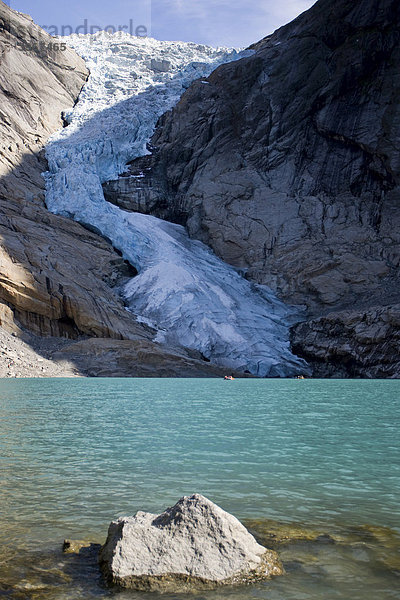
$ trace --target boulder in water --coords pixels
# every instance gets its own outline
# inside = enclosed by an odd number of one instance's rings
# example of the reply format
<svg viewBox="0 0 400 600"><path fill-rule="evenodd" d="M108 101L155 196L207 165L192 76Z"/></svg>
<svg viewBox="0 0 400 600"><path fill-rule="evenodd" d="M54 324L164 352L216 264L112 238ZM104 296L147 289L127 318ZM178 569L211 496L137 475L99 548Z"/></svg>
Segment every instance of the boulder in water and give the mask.
<svg viewBox="0 0 400 600"><path fill-rule="evenodd" d="M196 589L207 589L224 584L240 584L263 580L284 573L277 554L260 545L237 519L200 494L182 497L173 507L158 515L139 511L134 517L122 517L110 524L107 540L100 552L99 559L102 570L108 581L126 588L149 590L181 592Z"/></svg>

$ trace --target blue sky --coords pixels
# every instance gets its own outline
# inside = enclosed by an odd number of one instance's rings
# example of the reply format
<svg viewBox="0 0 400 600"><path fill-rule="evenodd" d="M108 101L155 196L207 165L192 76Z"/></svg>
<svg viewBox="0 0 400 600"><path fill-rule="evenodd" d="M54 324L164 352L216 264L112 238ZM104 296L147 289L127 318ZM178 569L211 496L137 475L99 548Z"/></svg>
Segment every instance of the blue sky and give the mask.
<svg viewBox="0 0 400 600"><path fill-rule="evenodd" d="M55 0L8 0L12 8L30 14L39 25L49 27L54 24L61 33L61 26L70 26L74 29L87 23L88 28L96 26L103 28L107 26L121 27L134 32L138 26L144 25L154 38L161 39L191 41L213 45L246 46L260 39L291 20L314 4L314 0L151 0L115 0L106 2L102 0L70 0L66 3Z"/></svg>

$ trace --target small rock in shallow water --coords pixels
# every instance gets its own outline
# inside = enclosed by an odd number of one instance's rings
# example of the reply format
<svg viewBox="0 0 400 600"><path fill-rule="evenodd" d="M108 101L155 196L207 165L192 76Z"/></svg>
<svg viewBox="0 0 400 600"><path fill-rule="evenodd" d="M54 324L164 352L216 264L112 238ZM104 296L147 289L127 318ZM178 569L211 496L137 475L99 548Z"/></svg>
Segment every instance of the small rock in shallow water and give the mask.
<svg viewBox="0 0 400 600"><path fill-rule="evenodd" d="M157 516L140 511L133 517L122 517L110 524L107 540L100 553L99 559L102 570L108 581L126 588L141 590L175 591L180 592L196 589L208 589L225 584L242 584L267 579L274 575L283 575L283 568L277 554L258 544L255 539L237 519L203 496L195 494L180 499L176 505Z"/></svg>
<svg viewBox="0 0 400 600"><path fill-rule="evenodd" d="M65 539L63 543L63 552L66 553L73 554L77 554L84 548L89 548L95 544L90 543L92 542L81 540L75 540Z"/></svg>
<svg viewBox="0 0 400 600"><path fill-rule="evenodd" d="M317 537L316 537L315 541L320 543L329 544L335 544L335 541L333 537L328 534L322 534Z"/></svg>

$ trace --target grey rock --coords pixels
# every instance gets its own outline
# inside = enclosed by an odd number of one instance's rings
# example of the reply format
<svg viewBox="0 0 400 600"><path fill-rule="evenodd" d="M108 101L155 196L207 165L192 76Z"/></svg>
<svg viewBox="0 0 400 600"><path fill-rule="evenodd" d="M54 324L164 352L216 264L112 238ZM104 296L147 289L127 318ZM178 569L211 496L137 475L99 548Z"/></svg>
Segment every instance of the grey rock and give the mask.
<svg viewBox="0 0 400 600"><path fill-rule="evenodd" d="M165 198L166 190L159 178L153 179L152 164L152 157L148 155L127 163L127 169L117 180L113 180L103 183L103 190L105 198L108 202L116 205L125 210L149 214L156 212L158 216L169 216L167 204L163 205L163 198Z"/></svg>
<svg viewBox="0 0 400 600"><path fill-rule="evenodd" d="M366 310L339 311L296 325L292 330L292 346L295 352L308 360L312 367L315 376L322 377L337 377L352 378L356 377L379 378L400 378L400 304L395 305L371 307Z"/></svg>
<svg viewBox="0 0 400 600"><path fill-rule="evenodd" d="M176 107L161 118L152 140L152 165L141 193L140 210L187 225L190 235L210 245L221 258L242 270L248 278L270 286L285 302L307 306L309 318L315 318L342 310L366 310L371 306L388 306L400 301L400 115L398 98L400 94L400 3L396 0L320 0L308 11L289 24L253 46L254 55L217 68L207 80L209 85L196 82L187 90ZM124 206L129 209L129 191L124 189ZM131 201L138 196L132 188ZM134 168L141 168L139 158Z"/></svg>
<svg viewBox="0 0 400 600"><path fill-rule="evenodd" d="M400 237L399 185L400 175L400 114L398 110L400 49L400 6L395 0L338 0L332 9L331 1L321 0L311 10L256 45L254 56L220 67L208 79L210 85L193 84L173 110L162 118L153 139L155 168L167 179L171 217L181 221L184 216L191 235L209 244L226 261L247 270L247 276L271 287L290 303L306 304L312 313L365 303L365 294L372 295L380 303L399 293Z"/></svg>
<svg viewBox="0 0 400 600"><path fill-rule="evenodd" d="M178 351L153 344L154 330L136 321L135 316L126 310L119 292L123 283L136 272L112 247L104 238L68 219L49 213L44 204L44 181L41 175L47 168L43 148L49 136L68 122L68 116L88 75L84 61L72 50L53 47L54 39L34 24L31 18L11 9L0 0L0 98L1 104L0 127L0 315L1 339L8 338L8 332L22 336L35 351L29 353L33 367L10 366L11 356L4 355L0 363L0 373L13 375L16 368L21 376L57 376L74 373L73 364L77 366L80 374L101 375L175 375L180 374L221 375L221 371L182 349ZM46 352L46 358L56 359L52 364L46 360L45 368L36 369L42 347L38 341L42 336L58 339L51 352ZM74 348L62 349L62 338L79 339ZM84 338L95 338L94 343Z"/></svg>
<svg viewBox="0 0 400 600"><path fill-rule="evenodd" d="M33 201L42 199L44 186L41 174L47 168L42 149L49 136L62 125L61 112L72 107L89 74L83 61L72 49L54 49L55 40L33 22L30 17L11 9L0 0L0 52L1 58L0 81L1 112L0 127L1 150L0 157L0 195Z"/></svg>
<svg viewBox="0 0 400 600"><path fill-rule="evenodd" d="M123 517L110 524L107 541L100 552L99 558L102 569L108 580L123 587L138 589L166 591L187 591L191 589L212 587L216 585L240 583L266 579L284 572L276 553L261 546L237 519L200 494L180 498L176 505L157 516L140 511L133 517Z"/></svg>
<svg viewBox="0 0 400 600"><path fill-rule="evenodd" d="M86 340L72 342L52 355L53 360L62 365L65 361L75 364L83 375L102 377L215 377L222 378L227 371L204 360L199 353L181 347L177 348L169 348L145 339L131 340L119 340L103 338L93 338ZM245 374L234 373L235 376L246 377Z"/></svg>

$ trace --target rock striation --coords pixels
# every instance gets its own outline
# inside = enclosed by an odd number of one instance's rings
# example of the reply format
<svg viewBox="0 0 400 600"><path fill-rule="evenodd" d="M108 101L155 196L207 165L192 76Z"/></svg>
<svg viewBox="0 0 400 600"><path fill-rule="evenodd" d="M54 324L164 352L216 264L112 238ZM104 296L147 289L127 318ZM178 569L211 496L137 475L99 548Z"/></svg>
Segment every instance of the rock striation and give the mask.
<svg viewBox="0 0 400 600"><path fill-rule="evenodd" d="M143 339L131 340L120 340L101 338L91 338L66 345L52 354L55 363L72 364L79 368L80 373L87 376L110 377L222 377L227 373L223 368L203 360L200 354L181 347L172 348ZM250 376L237 371L236 375L242 377Z"/></svg>
<svg viewBox="0 0 400 600"><path fill-rule="evenodd" d="M0 77L1 110L0 129L0 192L3 198L21 199L37 203L43 199L44 183L40 173L47 167L44 157L43 147L48 138L54 131L62 126L61 111L73 106L88 76L84 61L72 50L55 43L54 39L35 24L29 16L10 9L4 2L0 1L0 57L1 62Z"/></svg>
<svg viewBox="0 0 400 600"><path fill-rule="evenodd" d="M71 220L49 213L44 204L44 182L42 175L48 168L43 149L50 135L67 123L62 116L72 108L88 76L88 71L83 60L71 49L58 43L32 21L30 17L11 9L0 0L0 100L0 325L5 331L3 337L13 349L0 355L0 371L7 376L33 376L69 374L130 376L159 371L163 375L176 375L180 367L186 376L202 374L216 375L219 371L181 347L178 352L150 342L155 333L151 327L137 322L135 315L127 310L120 289L136 272L105 238ZM17 361L16 354L26 352L25 343L32 346L28 361ZM61 343L40 344L41 335L59 339ZM65 345L61 338L80 341L74 348ZM87 338L95 338L95 351ZM55 358L54 369L49 367L51 358Z"/></svg>
<svg viewBox="0 0 400 600"><path fill-rule="evenodd" d="M210 245L221 258L244 271L247 277L272 288L286 303L306 305L310 319L336 313L324 322L324 335L334 343L335 329L331 323L340 321L345 310L358 310L358 321L373 306L389 306L399 301L400 231L400 113L398 99L400 91L400 4L394 0L320 0L306 13L253 46L254 54L235 63L222 65L205 80L194 82L174 109L161 118L152 140L152 166L146 156L142 169L140 157L128 166L128 173L142 173L139 195L135 189L139 180L132 178L107 183L105 193L110 200L118 203L119 191L125 208L129 208L129 185L132 208L186 225L191 235ZM314 324L296 329L296 349L302 352L300 335L311 336ZM369 372L364 360L362 344L358 349L360 375ZM304 337L304 351L310 358L310 347ZM392 371L400 375L394 364Z"/></svg>
<svg viewBox="0 0 400 600"><path fill-rule="evenodd" d="M315 377L330 377L335 376L355 378L363 377L374 378L398 378L400 374L400 304L395 305L371 307L365 310L352 310L336 312L298 324L292 330L292 349L311 363Z"/></svg>
<svg viewBox="0 0 400 600"><path fill-rule="evenodd" d="M0 43L2 62L0 73L0 94L2 104L0 126L1 137L0 164L0 259L1 265L0 288L0 302L12 309L17 320L35 334L76 337L80 334L119 338L126 337L148 336L127 314L112 288L130 274L129 267L105 240L70 220L50 215L44 205L44 180L40 174L48 168L42 149L50 134L62 126L61 111L72 107L88 75L84 61L70 49L54 49L54 39L36 26L28 16L15 12L0 1Z"/></svg>
<svg viewBox="0 0 400 600"><path fill-rule="evenodd" d="M194 589L205 589L224 584L239 584L266 579L284 572L276 553L261 546L237 519L200 494L182 498L171 508L158 515L140 511L133 517L123 517L110 524L107 540L100 552L99 558L102 569L108 580L123 587L151 591L188 591Z"/></svg>

